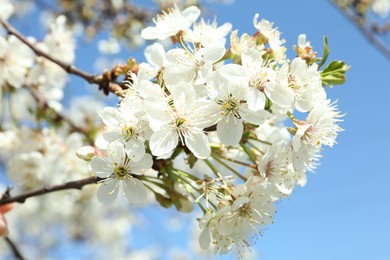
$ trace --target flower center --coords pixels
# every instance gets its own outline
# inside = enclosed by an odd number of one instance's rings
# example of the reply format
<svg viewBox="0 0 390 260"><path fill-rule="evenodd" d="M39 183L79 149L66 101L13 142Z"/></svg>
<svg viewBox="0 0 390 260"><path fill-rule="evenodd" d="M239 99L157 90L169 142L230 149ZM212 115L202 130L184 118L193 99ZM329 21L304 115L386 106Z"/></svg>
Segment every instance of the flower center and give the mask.
<svg viewBox="0 0 390 260"><path fill-rule="evenodd" d="M131 139L131 138L136 136L136 131L134 127L130 126L125 126L122 130L123 133L125 137L125 141L127 141Z"/></svg>
<svg viewBox="0 0 390 260"><path fill-rule="evenodd" d="M118 166L120 167L115 167L114 170L114 174L119 178L125 178L127 174L127 170L122 166Z"/></svg>
<svg viewBox="0 0 390 260"><path fill-rule="evenodd" d="M294 90L298 89L299 88L299 84L298 79L294 76L290 74L288 77L288 81L289 87L290 87Z"/></svg>
<svg viewBox="0 0 390 260"><path fill-rule="evenodd" d="M224 100L221 99L217 100L216 101L217 104L222 106L223 110L224 110L228 113L232 113L236 118L241 119L241 117L238 110L239 106L239 105L241 102L240 100L236 100L232 95L233 94L229 94L228 98Z"/></svg>
<svg viewBox="0 0 390 260"><path fill-rule="evenodd" d="M177 118L175 124L176 122L176 126L179 128L183 127L186 122L186 119L181 117L179 118Z"/></svg>

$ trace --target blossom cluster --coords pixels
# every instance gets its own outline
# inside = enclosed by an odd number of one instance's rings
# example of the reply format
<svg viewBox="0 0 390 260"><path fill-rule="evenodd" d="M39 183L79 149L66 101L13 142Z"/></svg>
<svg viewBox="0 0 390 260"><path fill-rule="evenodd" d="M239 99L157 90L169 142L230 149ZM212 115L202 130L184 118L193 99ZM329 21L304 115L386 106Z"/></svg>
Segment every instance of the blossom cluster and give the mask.
<svg viewBox="0 0 390 260"><path fill-rule="evenodd" d="M121 100L116 107L105 107L99 114L107 130L95 140L100 156L86 149L81 157L90 160L90 168L101 179L97 197L103 204L111 203L122 191L130 202L141 203L151 192L162 206L167 207L173 205L182 212L192 212L195 202L202 210L204 215L198 220L201 231L199 241L203 250L213 247L215 252L224 254L236 246L240 249L249 246L251 237L273 222L276 202L291 195L296 185L306 185L306 171L312 171L318 166L324 145L333 147L340 129L341 116L336 103L327 98L325 86L341 83L348 68L343 62L333 61L322 70L327 54L322 58L318 58L306 36L300 34L296 48L297 56L290 61L286 56L286 48L280 32L273 24L265 19L259 20L258 13L253 17L253 33L239 35L237 30L232 30L232 24L226 23L219 26L215 20L211 22L199 18L202 11L193 5L181 11L176 6L155 17L153 25L142 30L141 35L146 40L171 40L174 46L166 51L160 43L156 42L148 46L144 52L146 60L126 75L124 90L117 93ZM230 42L226 41L230 32Z"/></svg>
<svg viewBox="0 0 390 260"><path fill-rule="evenodd" d="M26 105L24 107L36 110L36 99L43 99L52 108L58 111L62 109L61 101L64 95L63 90L68 79L68 74L60 66L45 58L34 55L33 51L23 42L14 35L7 36L0 33L0 96L4 96L10 95L10 106L14 106L17 102L13 101L22 99ZM73 63L75 56L75 41L73 33L66 25L66 20L65 16L59 16L49 24L49 31L42 41L38 41L32 37L28 38L29 43L35 46L39 51L52 54L52 57L67 63ZM14 6L6 1L0 2L0 19L7 19L14 11ZM20 111L23 109L11 108L11 112L14 116L13 120L23 120L22 115L29 115L28 111Z"/></svg>

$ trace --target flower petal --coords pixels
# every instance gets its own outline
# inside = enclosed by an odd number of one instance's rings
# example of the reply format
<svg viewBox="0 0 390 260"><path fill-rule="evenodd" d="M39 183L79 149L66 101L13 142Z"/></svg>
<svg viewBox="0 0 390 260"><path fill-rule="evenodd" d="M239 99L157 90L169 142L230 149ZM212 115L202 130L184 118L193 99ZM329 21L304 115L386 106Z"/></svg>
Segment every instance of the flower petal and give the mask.
<svg viewBox="0 0 390 260"><path fill-rule="evenodd" d="M185 141L186 145L189 149L195 156L196 157L200 159L205 159L209 157L211 152L209 141L206 135L202 132L198 132L192 131L190 137L185 138Z"/></svg>
<svg viewBox="0 0 390 260"><path fill-rule="evenodd" d="M109 144L107 153L107 157L108 161L115 163L122 164L124 163L127 156L123 144L119 142L113 142Z"/></svg>
<svg viewBox="0 0 390 260"><path fill-rule="evenodd" d="M101 184L97 192L97 198L101 203L106 204L112 203L117 197L119 188L118 186L119 182L119 180L115 179L109 179L101 183Z"/></svg>
<svg viewBox="0 0 390 260"><path fill-rule="evenodd" d="M129 201L129 202L138 203L144 203L147 198L147 190L143 183L139 180L135 178L126 178L123 182L123 186L125 193L126 196Z"/></svg>
<svg viewBox="0 0 390 260"><path fill-rule="evenodd" d="M145 153L145 147L144 142L140 139L130 139L129 141L125 143L125 148L127 152L128 155L132 161L137 162L142 159Z"/></svg>
<svg viewBox="0 0 390 260"><path fill-rule="evenodd" d="M112 107L105 107L101 113L100 114L101 119L102 119L104 124L109 128L116 128L120 127L120 122L122 121L122 117L119 111L116 109Z"/></svg>
<svg viewBox="0 0 390 260"><path fill-rule="evenodd" d="M237 145L240 141L242 137L243 131L243 124L241 119L236 119L233 115L229 114L228 116L224 116L221 120L217 125L217 133L218 137L223 144L232 146Z"/></svg>
<svg viewBox="0 0 390 260"><path fill-rule="evenodd" d="M114 164L110 163L102 157L100 157L96 156L92 158L90 164L91 170L99 177L106 177L112 173L113 171L113 165Z"/></svg>
<svg viewBox="0 0 390 260"><path fill-rule="evenodd" d="M153 155L157 156L161 156L166 154L170 152L177 146L179 137L178 136L178 135L174 129L170 128L163 128L152 134L150 140L149 145Z"/></svg>
<svg viewBox="0 0 390 260"><path fill-rule="evenodd" d="M153 164L153 159L151 155L147 153L145 154L144 154L142 158L137 162L136 162L131 165L131 169L132 173L137 174L137 173L141 173L143 171L151 168Z"/></svg>

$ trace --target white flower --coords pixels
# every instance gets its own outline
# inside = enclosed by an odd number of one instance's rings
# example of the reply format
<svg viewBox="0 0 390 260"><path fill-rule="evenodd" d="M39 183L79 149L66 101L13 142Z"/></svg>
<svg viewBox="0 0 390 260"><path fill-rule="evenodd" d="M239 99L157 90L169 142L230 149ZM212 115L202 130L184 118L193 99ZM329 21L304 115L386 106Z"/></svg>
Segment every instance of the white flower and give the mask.
<svg viewBox="0 0 390 260"><path fill-rule="evenodd" d="M217 22L214 20L211 24L205 22L203 18L199 22L193 25L193 30L190 29L186 31L183 36L185 41L189 41L195 43L200 43L204 47L217 44L220 45L224 45L226 41L226 36L230 31L232 27L231 23L225 23L219 27L217 27Z"/></svg>
<svg viewBox="0 0 390 260"><path fill-rule="evenodd" d="M246 50L248 49L255 48L256 46L256 40L251 36L245 33L240 37L238 37L238 30L235 30L231 32L230 39L230 46L231 44L230 50L234 55L239 56Z"/></svg>
<svg viewBox="0 0 390 260"><path fill-rule="evenodd" d="M126 152L122 143L114 142L109 145L106 157L97 156L92 158L90 165L91 169L98 177L105 178L102 182L97 193L98 200L104 204L108 204L115 200L119 190L119 186L121 186L127 198L131 202L140 203L146 200L147 193L146 187L137 177L137 175L142 175L144 171L148 170L152 167L153 161L151 154L144 154L143 158L137 162L133 162L130 157Z"/></svg>
<svg viewBox="0 0 390 260"><path fill-rule="evenodd" d="M372 4L372 8L374 12L375 13L383 18L387 17L389 15L390 9L390 0L374 0Z"/></svg>
<svg viewBox="0 0 390 260"><path fill-rule="evenodd" d="M272 145L267 153L261 156L258 166L258 170L264 182L267 182L275 186L278 190L280 192L286 195L291 194L294 187L294 176L291 170L292 158L292 154L291 147L284 141L279 141Z"/></svg>
<svg viewBox="0 0 390 260"><path fill-rule="evenodd" d="M33 65L33 52L23 43L18 39L12 35L7 38L0 36L0 87L6 83L6 82L12 86L16 88L20 88L25 81L25 77L28 69Z"/></svg>
<svg viewBox="0 0 390 260"><path fill-rule="evenodd" d="M243 123L246 122L256 125L258 125L268 118L269 114L266 110L253 111L248 108L249 99L248 96L248 86L237 86L225 82L225 84L220 87L219 92L212 105L211 110L214 114L217 121L217 131L218 137L223 144L233 146L238 144L241 139L244 130Z"/></svg>
<svg viewBox="0 0 390 260"><path fill-rule="evenodd" d="M119 53L121 48L119 43L117 39L113 38L110 38L106 40L104 39L100 40L97 45L99 50L102 54L115 54Z"/></svg>
<svg viewBox="0 0 390 260"><path fill-rule="evenodd" d="M214 251L219 253L220 255L225 254L231 249L234 242L233 238L228 235L224 236L219 233L217 227L218 223L218 219L225 213L226 209L217 211L217 213L212 212L206 213L199 221L199 226L201 230L199 237L199 241L200 247L204 250L209 249L211 243L214 247Z"/></svg>
<svg viewBox="0 0 390 260"><path fill-rule="evenodd" d="M168 12L163 11L163 13L157 16L154 20L155 26L150 26L146 28L141 31L141 35L144 39L151 40L156 39L163 40L171 36L174 36L181 31L185 31L197 20L200 15L200 9L195 6L191 6L182 11L181 12L175 4Z"/></svg>
<svg viewBox="0 0 390 260"><path fill-rule="evenodd" d="M282 62L284 59L285 50L287 50L282 46L286 40L282 39L281 41L280 36L281 34L278 28L273 28L273 23L272 23L265 19L262 19L259 23L257 20L260 14L256 14L253 19L253 24L254 26L262 36L266 38L269 45L275 57L278 62Z"/></svg>
<svg viewBox="0 0 390 260"><path fill-rule="evenodd" d="M261 186L258 186L254 189L249 189L244 185L237 185L232 195L235 198L231 206L220 209L226 212L218 219L218 226L217 226L219 233L224 236L230 236L237 242L247 239L252 232L267 224L272 223L275 212L275 209L271 199L265 190L263 190Z"/></svg>
<svg viewBox="0 0 390 260"><path fill-rule="evenodd" d="M225 49L223 45L213 44L205 48L201 48L196 50L190 50L187 46L187 49L176 49L170 50L167 54L167 58L170 62L167 66L164 71L164 79L168 85L176 84L180 81L191 82L195 85L205 84L207 75L212 69L212 64L222 58L225 53Z"/></svg>
<svg viewBox="0 0 390 260"><path fill-rule="evenodd" d="M50 52L51 55L56 58L68 63L73 63L75 56L75 49L76 43L72 32L66 26L66 17L60 14L56 19L50 26L50 34L46 35L43 42L44 42Z"/></svg>
<svg viewBox="0 0 390 260"><path fill-rule="evenodd" d="M250 99L248 107L253 111L257 111L264 108L266 100L263 92L269 83L270 82L275 80L277 73L272 69L270 64L264 63L262 56L262 53L255 49L248 49L241 55L242 65L245 69L247 73L250 88L248 90L248 98Z"/></svg>
<svg viewBox="0 0 390 260"><path fill-rule="evenodd" d="M146 111L149 117L154 132L151 137L149 144L153 155L158 156L163 156L173 151L178 144L180 139L182 145L186 145L189 150L198 158L204 159L209 157L211 151L207 135L203 132L203 128L212 125L211 117L209 115L209 101L191 98L187 91L191 87L182 83L182 94L177 94L177 98L169 97L169 100L164 99L157 103L155 102L146 104Z"/></svg>
<svg viewBox="0 0 390 260"><path fill-rule="evenodd" d="M147 63L144 62L139 65L140 68L138 73L137 76L139 79L147 80L156 77L162 68L164 68L168 62L167 60L165 51L163 46L159 43L153 43L153 44L146 47L144 53Z"/></svg>
<svg viewBox="0 0 390 260"><path fill-rule="evenodd" d="M144 140L150 136L149 134L150 130L147 122L141 113L134 113L134 112L126 106L121 106L117 109L107 106L100 114L100 115L108 131L102 135L102 137L97 139L96 143L99 148L106 149L110 142L117 141L124 143L128 156L134 161L138 161L143 158L145 151Z"/></svg>
<svg viewBox="0 0 390 260"><path fill-rule="evenodd" d="M339 112L335 103L331 103L328 99L326 102L319 104L310 112L305 122L299 121L295 123L297 129L292 141L293 152L294 152L293 158L294 168L297 170L303 170L306 168L314 168L316 165L322 145L326 145L332 147L338 134L342 129L337 123L341 121L340 117L342 117Z"/></svg>
<svg viewBox="0 0 390 260"><path fill-rule="evenodd" d="M264 91L267 97L271 100L273 104L278 106L282 108L288 109L292 107L295 97L293 89L289 87L287 74L288 68L288 64L286 63L278 70L276 78L275 78L269 82L264 87Z"/></svg>
<svg viewBox="0 0 390 260"><path fill-rule="evenodd" d="M14 6L8 1L10 0L0 0L0 19L2 19L6 20L12 15L14 11Z"/></svg>
<svg viewBox="0 0 390 260"><path fill-rule="evenodd" d="M316 63L309 66L307 65L306 61L299 57L297 57L291 62L289 71L288 76L288 83L290 87L294 90L295 94L295 107L298 111L302 112L306 112L312 110L314 106L325 101L326 97L326 93L322 85L321 77Z"/></svg>

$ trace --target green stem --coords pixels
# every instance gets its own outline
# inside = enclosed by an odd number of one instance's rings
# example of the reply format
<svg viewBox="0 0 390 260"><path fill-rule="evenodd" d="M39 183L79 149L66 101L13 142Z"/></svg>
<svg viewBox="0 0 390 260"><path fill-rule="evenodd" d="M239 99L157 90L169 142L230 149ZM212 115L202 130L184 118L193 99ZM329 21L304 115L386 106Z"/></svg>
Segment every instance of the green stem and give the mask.
<svg viewBox="0 0 390 260"><path fill-rule="evenodd" d="M262 154L266 154L261 150L256 146L256 145L251 142L248 141L247 143L250 145L251 145L251 147L257 151Z"/></svg>
<svg viewBox="0 0 390 260"><path fill-rule="evenodd" d="M223 179L223 177L222 176L214 165L207 159L204 160L207 165L216 176L216 177L221 179L222 181Z"/></svg>
<svg viewBox="0 0 390 260"><path fill-rule="evenodd" d="M245 152L248 156L250 160L254 163L256 163L256 156L245 143L240 143L240 146L243 148Z"/></svg>
<svg viewBox="0 0 390 260"><path fill-rule="evenodd" d="M172 170L176 171L177 173L190 179L194 181L196 181L200 180L199 178L189 173L176 168L172 168Z"/></svg>
<svg viewBox="0 0 390 260"><path fill-rule="evenodd" d="M257 137L250 136L249 139L257 141L267 145L272 145L272 143L270 142L265 141L257 138Z"/></svg>
<svg viewBox="0 0 390 260"><path fill-rule="evenodd" d="M182 176L178 173L177 174L178 178L185 182L186 183L191 186L191 188L195 190L196 192L200 193L198 188L194 187L194 185L188 180ZM193 198L195 203L197 203L200 207L204 213L206 212L204 207L203 206L197 199L195 195L191 192L187 190L189 193ZM211 204L216 211L217 207L210 201L208 200L207 199L206 204L207 202Z"/></svg>
<svg viewBox="0 0 390 260"><path fill-rule="evenodd" d="M217 156L222 159L238 164L244 166L251 168L256 169L256 166L252 164L250 164L240 161L230 158L221 156L220 154L216 153L212 153L212 157Z"/></svg>
<svg viewBox="0 0 390 260"><path fill-rule="evenodd" d="M237 171L227 164L220 159L215 156L212 155L212 158L222 165L228 169L241 179L244 181L247 181L247 178L245 177Z"/></svg>

